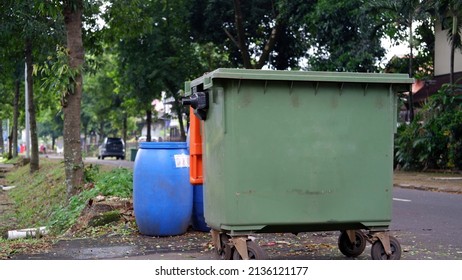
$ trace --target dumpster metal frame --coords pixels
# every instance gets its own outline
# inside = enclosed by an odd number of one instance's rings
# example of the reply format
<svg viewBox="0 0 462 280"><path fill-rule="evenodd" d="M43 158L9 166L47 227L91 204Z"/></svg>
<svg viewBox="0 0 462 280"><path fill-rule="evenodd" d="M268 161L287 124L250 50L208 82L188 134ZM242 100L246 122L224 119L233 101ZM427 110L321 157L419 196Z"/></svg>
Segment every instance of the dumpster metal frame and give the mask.
<svg viewBox="0 0 462 280"><path fill-rule="evenodd" d="M204 141L204 161L207 165L209 148L206 142L211 141L210 147L223 140L212 133L207 128L208 122L215 123L211 126L223 134L233 133L233 124L226 121L230 114L235 114L231 117L239 118L238 113L248 114L247 107L258 98L281 100L279 95L285 95L290 102L291 110L300 110L300 103L312 101L300 93L306 94L325 103L329 102L333 110L341 106L343 101L354 96L358 101L362 97L368 100L366 105L376 106L368 111L370 114L374 110L385 110L378 118L388 131L381 136L389 137L385 148L391 155L393 148L393 135L396 131L397 105L396 92L408 89L413 80L402 74L348 73L276 71L231 69L218 69L184 85L187 95L197 95L201 103L200 108L195 108L196 115L205 121L204 133L209 139ZM242 219L243 211L238 212L239 218L224 215L223 222L216 223L222 218L215 216L207 220L212 220L211 229L231 236L226 245L239 250L241 237L260 232L298 232L328 230L343 230L348 235L347 239L354 243L354 230L366 229L370 231L366 239L371 242L379 241L383 243L384 250L389 256L390 246L387 230L391 219L391 195L392 159L386 159L391 164L382 171L373 171L387 180L384 197L379 197L378 207L386 208L384 218L373 217L370 221L339 219L326 220L329 215L334 216L355 206L358 201L354 200L348 201L349 205L341 205L338 212L330 212L314 221L303 223L303 218L285 223L268 226L265 220L260 223L248 219L237 225L236 220ZM318 196L321 200L327 196L334 196L337 190L319 188L314 190L296 189L290 198L295 199L299 196ZM234 199L234 204L244 201L242 197L259 193L249 188L248 190L238 190L234 193L225 193L226 199ZM216 162L204 167L205 179L205 192L208 191L208 183L212 184L212 188L221 183L207 181L207 172L225 171L215 168ZM223 207L230 207L223 197L217 197L214 193L206 203L215 203ZM238 147L230 142L224 144L232 148L219 150L223 157L232 157L231 149ZM225 183L225 188L240 181L230 179ZM214 236L213 240L222 242L214 244L223 246L222 238ZM283 88L283 93L274 92L274 87ZM233 96L231 100L225 101L225 95ZM262 201L261 196L269 194L260 192L260 197L253 195ZM389 165L381 159L381 167ZM344 131L340 136L347 136L349 131ZM329 203L340 201L336 200L323 200ZM324 139L328 139L329 134L324 132ZM341 123L341 117L334 120ZM262 105L270 107L269 102ZM348 191L343 190L343 194L347 195ZM226 103L233 103L230 108ZM211 119L206 115L211 112ZM303 152L310 153L306 148ZM307 109L317 109L312 106ZM366 191L365 186L360 191ZM221 103L222 108L216 107ZM271 115L263 114L266 118ZM356 117L353 121L361 120ZM250 209L257 212L259 209ZM241 118L239 124L243 123ZM248 173L246 179L250 178ZM314 181L319 180L317 176ZM377 196L377 192L372 194Z"/></svg>

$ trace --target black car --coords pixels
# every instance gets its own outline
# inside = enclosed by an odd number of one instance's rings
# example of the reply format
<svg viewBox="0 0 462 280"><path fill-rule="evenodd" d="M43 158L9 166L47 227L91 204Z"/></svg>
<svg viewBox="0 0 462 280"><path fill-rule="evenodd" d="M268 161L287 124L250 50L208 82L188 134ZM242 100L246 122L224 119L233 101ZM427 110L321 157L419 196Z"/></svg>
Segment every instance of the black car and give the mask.
<svg viewBox="0 0 462 280"><path fill-rule="evenodd" d="M107 139L106 137L101 145L100 145L98 153L98 159L103 159L103 161L105 157L116 157L116 159L125 159L125 144L122 138L107 137Z"/></svg>

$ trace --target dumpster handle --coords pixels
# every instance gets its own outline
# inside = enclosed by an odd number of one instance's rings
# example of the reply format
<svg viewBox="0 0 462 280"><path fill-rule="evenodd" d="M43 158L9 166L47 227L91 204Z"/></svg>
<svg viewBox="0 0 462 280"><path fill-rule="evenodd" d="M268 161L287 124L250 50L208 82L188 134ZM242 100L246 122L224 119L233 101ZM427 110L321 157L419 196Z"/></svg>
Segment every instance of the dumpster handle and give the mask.
<svg viewBox="0 0 462 280"><path fill-rule="evenodd" d="M202 120L206 120L207 115L207 111L209 107L209 96L207 91L203 92L197 92L192 94L187 97L183 97L181 101L183 106L185 106L190 105L194 110L195 115L200 119Z"/></svg>

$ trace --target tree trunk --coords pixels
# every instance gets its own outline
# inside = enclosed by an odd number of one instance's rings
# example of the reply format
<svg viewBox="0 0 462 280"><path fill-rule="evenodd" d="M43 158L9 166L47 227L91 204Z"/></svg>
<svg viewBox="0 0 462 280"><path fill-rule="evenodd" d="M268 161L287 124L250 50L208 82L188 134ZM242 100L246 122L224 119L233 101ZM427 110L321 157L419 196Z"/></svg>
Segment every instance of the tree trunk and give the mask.
<svg viewBox="0 0 462 280"><path fill-rule="evenodd" d="M79 70L74 79L70 81L73 92L67 92L64 97L63 103L64 121L64 161L65 165L66 185L67 194L68 198L78 193L79 189L83 182L83 167L81 143L80 139L81 113L81 106L83 79L81 71ZM67 37L67 47L69 51L69 65L71 69L80 69L84 62L84 51L82 37L82 15L83 5L82 0L69 0L64 1L63 12Z"/></svg>
<svg viewBox="0 0 462 280"><path fill-rule="evenodd" d="M38 143L37 128L35 112L35 106L33 90L33 68L32 47L32 43L30 39L26 39L25 57L26 61L27 73L27 77L26 81L28 100L28 106L30 131L30 138L31 142L30 151L31 158L30 159L30 173L33 173L39 170L39 158Z"/></svg>
<svg viewBox="0 0 462 280"><path fill-rule="evenodd" d="M127 114L125 113L123 113L123 130L122 132L123 136L123 140L125 144L125 152L126 150L125 154L126 156L127 148L127 129L128 131L127 126Z"/></svg>
<svg viewBox="0 0 462 280"><path fill-rule="evenodd" d="M12 138L12 133L10 133L10 135L8 137L8 159L11 159L12 157L13 143L12 143L13 141L12 140L13 136ZM17 152L17 147L16 150Z"/></svg>
<svg viewBox="0 0 462 280"><path fill-rule="evenodd" d="M237 33L237 41L241 54L241 56L243 60L244 68L249 69L253 68L249 54L248 48L246 40L245 31L243 24L243 17L241 7L240 0L234 0L235 18L236 27Z"/></svg>
<svg viewBox="0 0 462 280"><path fill-rule="evenodd" d="M128 149L127 144L127 115L124 111L123 116L123 123L122 134L123 140L125 144L125 151L124 156L126 160L127 157L127 153Z"/></svg>
<svg viewBox="0 0 462 280"><path fill-rule="evenodd" d="M146 136L146 140L147 142L151 142L151 134L152 116L152 111L150 110L146 110L146 125L147 129Z"/></svg>
<svg viewBox="0 0 462 280"><path fill-rule="evenodd" d="M17 157L18 155L18 148L17 150L18 144L18 128L19 110L19 106L20 86L20 81L18 77L15 82L15 89L13 105L13 124L11 132L11 138L12 136L11 142L13 146L12 151L12 157Z"/></svg>
<svg viewBox="0 0 462 280"><path fill-rule="evenodd" d="M104 139L106 135L104 129L104 121L100 121L102 122L99 122L99 134L98 132L99 137L98 142L100 143Z"/></svg>
<svg viewBox="0 0 462 280"><path fill-rule="evenodd" d="M255 67L256 69L260 69L265 65L269 58L270 53L272 52L275 46L277 39L277 38L281 32L282 28L281 23L280 25L277 21L276 24L272 30L272 31L265 46L257 64Z"/></svg>
<svg viewBox="0 0 462 280"><path fill-rule="evenodd" d="M413 32L412 30L413 26L413 22L412 24L413 19L411 18L409 25L409 30L410 34L409 39L410 50L409 65L409 78L413 78L414 75L413 70ZM414 118L414 109L413 98L412 85L410 85L409 96L409 121L412 122Z"/></svg>
<svg viewBox="0 0 462 280"><path fill-rule="evenodd" d="M454 80L454 69L455 51L456 47L455 45L456 37L458 32L457 25L458 27L457 17L453 15L452 39L451 42L450 67L450 84L453 85L454 85L455 81Z"/></svg>
<svg viewBox="0 0 462 280"><path fill-rule="evenodd" d="M84 132L83 130L84 135L82 144L83 146L83 153L85 153L85 156L88 156L88 145L87 141L88 137L87 127L84 127Z"/></svg>
<svg viewBox="0 0 462 280"><path fill-rule="evenodd" d="M454 39L451 44L450 64L450 84L453 85L454 85L454 68L455 52Z"/></svg>
<svg viewBox="0 0 462 280"><path fill-rule="evenodd" d="M4 143L5 145L3 135L3 121L4 120L0 119L0 148L1 152L0 156L4 156L3 155L5 152Z"/></svg>
<svg viewBox="0 0 462 280"><path fill-rule="evenodd" d="M175 97L175 106L174 106L178 117L180 132L180 141L186 141L186 135L185 128L183 122L183 108L181 104L179 104L180 96L176 96L178 97Z"/></svg>

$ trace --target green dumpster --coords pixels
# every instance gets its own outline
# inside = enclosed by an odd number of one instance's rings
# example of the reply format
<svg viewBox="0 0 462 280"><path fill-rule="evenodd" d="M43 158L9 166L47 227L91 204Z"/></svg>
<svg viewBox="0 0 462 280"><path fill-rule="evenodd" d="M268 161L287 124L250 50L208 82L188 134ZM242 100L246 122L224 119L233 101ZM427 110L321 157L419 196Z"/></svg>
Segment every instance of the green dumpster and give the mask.
<svg viewBox="0 0 462 280"><path fill-rule="evenodd" d="M391 223L392 187L393 136L396 131L397 103L397 93L408 89L413 80L402 74L344 73L218 69L186 84L186 104L190 104L203 121L204 129L203 142L204 164L204 207L206 223L215 231L230 237L267 232L295 232L340 230L347 247L359 242L383 240L382 236L363 234L360 229L384 233ZM385 252L385 258L393 258L390 251L401 249L394 238L385 234L385 245L380 246L378 254ZM238 246L227 238L215 238L228 250ZM258 255L252 244L248 249L249 254Z"/></svg>
<svg viewBox="0 0 462 280"><path fill-rule="evenodd" d="M135 161L137 153L137 150L139 150L135 148L131 148L130 151L131 151L131 155L130 159L131 161Z"/></svg>

